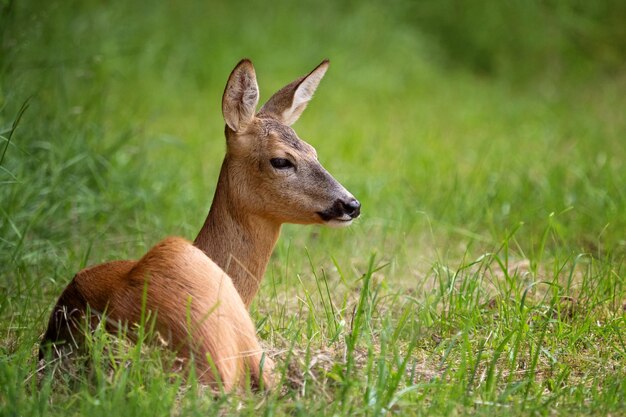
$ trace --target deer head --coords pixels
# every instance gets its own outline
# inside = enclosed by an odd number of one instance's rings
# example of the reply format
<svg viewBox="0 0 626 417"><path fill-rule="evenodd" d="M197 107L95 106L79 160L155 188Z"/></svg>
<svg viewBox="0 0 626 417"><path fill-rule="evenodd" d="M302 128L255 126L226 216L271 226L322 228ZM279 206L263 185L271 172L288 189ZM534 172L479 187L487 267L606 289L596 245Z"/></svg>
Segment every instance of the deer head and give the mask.
<svg viewBox="0 0 626 417"><path fill-rule="evenodd" d="M234 68L227 82L222 101L223 114L226 124L225 130L227 145L224 174L228 177L230 200L240 209L275 223L322 224L334 226L348 226L360 213L360 203L337 181L319 163L315 149L300 138L291 127L298 119L308 104L330 64L325 60L307 75L297 79L274 94L260 110L255 111L260 97L254 67L249 60L244 59Z"/></svg>

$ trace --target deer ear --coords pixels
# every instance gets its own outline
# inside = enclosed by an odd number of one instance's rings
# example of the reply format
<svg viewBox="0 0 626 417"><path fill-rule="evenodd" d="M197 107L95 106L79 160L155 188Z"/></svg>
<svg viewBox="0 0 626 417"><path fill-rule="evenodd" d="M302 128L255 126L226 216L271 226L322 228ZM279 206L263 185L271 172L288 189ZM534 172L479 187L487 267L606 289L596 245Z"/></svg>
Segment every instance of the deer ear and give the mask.
<svg viewBox="0 0 626 417"><path fill-rule="evenodd" d="M329 60L324 60L321 64L316 67L311 73L294 81L281 89L270 98L261 109L259 113L272 115L288 126L296 122L313 96L321 80L327 71L329 64Z"/></svg>
<svg viewBox="0 0 626 417"><path fill-rule="evenodd" d="M256 79L255 71L251 61L247 59L243 59L236 66L230 74L222 99L222 106L223 116L226 123L234 132L242 132L254 117L259 97L259 91Z"/></svg>

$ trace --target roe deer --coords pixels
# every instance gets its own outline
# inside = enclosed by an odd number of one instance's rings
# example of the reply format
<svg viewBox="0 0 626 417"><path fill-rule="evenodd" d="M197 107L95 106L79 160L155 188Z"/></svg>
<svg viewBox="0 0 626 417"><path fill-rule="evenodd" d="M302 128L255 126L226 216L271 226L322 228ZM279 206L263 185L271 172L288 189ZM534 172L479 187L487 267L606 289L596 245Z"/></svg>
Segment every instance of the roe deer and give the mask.
<svg viewBox="0 0 626 417"><path fill-rule="evenodd" d="M171 237L160 242L139 260L114 261L81 270L65 289L52 312L40 352L43 357L46 347L53 347L53 354L80 347L81 325L88 310L106 314L108 324L138 323L141 317L142 301L145 293L145 308L155 315L155 329L169 341L168 346L184 359L193 357L201 381L211 385L222 384L226 391L241 385L247 371L254 386L271 386L273 363L264 356L247 309L258 289L283 223L347 225L360 214L360 203L320 165L313 147L300 139L290 126L299 118L328 68L328 61L324 61L309 74L294 81L280 90L256 113L259 94L253 64L244 58L231 72L223 96L222 103L227 148L211 208L204 224L193 244L181 238Z"/></svg>

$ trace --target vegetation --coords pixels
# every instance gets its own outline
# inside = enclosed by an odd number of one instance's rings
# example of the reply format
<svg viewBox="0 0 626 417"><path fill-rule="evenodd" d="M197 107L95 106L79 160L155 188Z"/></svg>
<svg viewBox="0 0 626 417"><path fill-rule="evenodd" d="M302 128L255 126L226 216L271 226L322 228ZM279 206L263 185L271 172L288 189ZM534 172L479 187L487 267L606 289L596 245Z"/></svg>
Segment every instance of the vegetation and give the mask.
<svg viewBox="0 0 626 417"><path fill-rule="evenodd" d="M0 9L0 415L399 415L586 415L621 415L626 408L626 94L626 10L622 1L512 1L493 6L471 1L377 2L269 2L27 1L3 0ZM251 313L264 343L277 363L282 382L268 394L244 392L215 396L195 382L167 369L171 358L164 350L95 332L88 356L69 367L49 367L42 373L35 353L53 303L77 269L108 260L136 258L168 234L194 238L208 211L224 149L220 98L230 69L245 55L254 61L263 98L328 57L332 66L295 130L317 148L321 161L363 204L363 217L348 230L286 225Z"/></svg>

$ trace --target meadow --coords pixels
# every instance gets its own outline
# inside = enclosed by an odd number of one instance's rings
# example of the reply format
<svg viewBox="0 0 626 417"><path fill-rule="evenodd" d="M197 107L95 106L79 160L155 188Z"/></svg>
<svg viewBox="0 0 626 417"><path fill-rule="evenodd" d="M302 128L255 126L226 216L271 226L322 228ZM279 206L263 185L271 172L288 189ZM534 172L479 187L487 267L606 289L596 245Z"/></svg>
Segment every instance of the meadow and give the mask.
<svg viewBox="0 0 626 417"><path fill-rule="evenodd" d="M0 0L0 415L5 416L342 415L626 415L626 60L625 5L621 2L510 2L489 6L477 1L450 2L366 1L277 2L29 1ZM166 370L173 357L160 348L144 343L130 344L97 330L86 355L69 368L37 362L38 343L59 293L80 268L114 259L136 259L164 237L175 234L193 240L208 211L225 149L220 99L230 70L244 56L255 62L262 102L279 88L329 58L331 65L311 104L293 128L317 149L321 163L362 202L362 216L348 229L285 225L251 313L264 346L278 365L279 387L266 393L244 392L215 395L189 377Z"/></svg>

